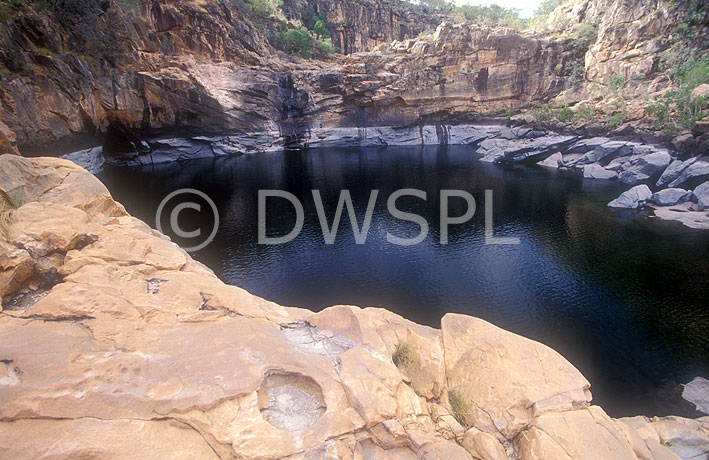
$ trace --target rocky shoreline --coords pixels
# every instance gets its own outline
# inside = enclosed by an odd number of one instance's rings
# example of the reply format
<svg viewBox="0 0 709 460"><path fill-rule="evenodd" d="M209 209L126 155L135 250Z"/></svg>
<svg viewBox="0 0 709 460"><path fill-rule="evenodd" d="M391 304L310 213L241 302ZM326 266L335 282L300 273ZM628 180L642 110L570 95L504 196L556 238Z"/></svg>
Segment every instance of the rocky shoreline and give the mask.
<svg viewBox="0 0 709 460"><path fill-rule="evenodd" d="M371 127L309 128L295 144L288 145L282 131L276 130L228 136L197 136L186 138L169 138L135 141L136 149L130 153L105 151L101 146L63 155L93 173L99 172L105 163L122 166L135 166L223 156L281 151L287 148L314 148L461 145L473 146L481 156L480 161L502 164L538 165L550 168L576 171L586 179L616 180L630 187L608 205L613 208L648 209L659 219L677 221L692 229L709 229L709 155L689 156L676 150L642 142L609 137L587 137L570 134L562 134L540 126L508 126L497 124L433 124L413 127Z"/></svg>
<svg viewBox="0 0 709 460"><path fill-rule="evenodd" d="M439 330L417 325L383 309L334 306L318 313L280 306L226 284L164 236L127 214L95 177L67 160L1 155L0 184L15 204L3 213L0 255L2 309L0 320L0 457L17 459L66 458L302 459L341 458L473 460L702 459L709 453L709 418L639 417L613 419L591 401L590 383L566 360L550 348L466 315L446 314Z"/></svg>

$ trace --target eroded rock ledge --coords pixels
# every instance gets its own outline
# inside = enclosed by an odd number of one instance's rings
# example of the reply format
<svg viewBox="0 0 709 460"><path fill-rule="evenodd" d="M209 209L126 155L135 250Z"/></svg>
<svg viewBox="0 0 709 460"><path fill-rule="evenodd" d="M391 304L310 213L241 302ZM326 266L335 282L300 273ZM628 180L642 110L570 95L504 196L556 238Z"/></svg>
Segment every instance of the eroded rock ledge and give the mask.
<svg viewBox="0 0 709 460"><path fill-rule="evenodd" d="M0 457L16 459L66 458L121 459L323 459L423 459L460 460L702 459L709 453L709 417L693 420L676 417L613 419L592 403L588 380L554 350L469 316L447 314L438 330L417 325L383 309L335 306L318 313L277 305L223 282L164 236L127 214L95 177L67 160L0 155L0 185L13 202L3 210L0 246L0 337Z"/></svg>

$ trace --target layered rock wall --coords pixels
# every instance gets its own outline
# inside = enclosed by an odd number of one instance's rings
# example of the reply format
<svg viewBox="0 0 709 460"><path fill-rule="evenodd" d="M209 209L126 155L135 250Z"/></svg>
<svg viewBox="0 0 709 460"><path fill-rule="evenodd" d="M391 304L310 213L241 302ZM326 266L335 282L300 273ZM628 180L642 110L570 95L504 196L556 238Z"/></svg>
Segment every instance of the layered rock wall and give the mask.
<svg viewBox="0 0 709 460"><path fill-rule="evenodd" d="M281 89L283 80L291 81L291 90L300 96L288 110L296 114L295 126L301 131L324 127L402 126L432 120L474 117L532 105L556 95L565 87L564 64L569 58L562 41L543 39L505 29L489 30L470 25L444 24L435 29L441 19L379 0L352 0L345 2L317 2L317 8L335 24L335 43L344 46L346 52L373 50L327 61L301 59L275 51L250 15L230 4L209 2L142 0L132 9L108 1L100 9L90 37L71 32L61 14L26 7L0 25L0 40L8 46L2 57L8 71L0 75L0 121L8 128L0 130L3 150L43 151L88 136L102 137L113 125L130 142L129 131L190 128L195 131L228 134L280 130L290 137L293 119L283 107L292 103ZM131 141L129 151L140 151L140 142ZM437 32L414 39L423 29Z"/></svg>

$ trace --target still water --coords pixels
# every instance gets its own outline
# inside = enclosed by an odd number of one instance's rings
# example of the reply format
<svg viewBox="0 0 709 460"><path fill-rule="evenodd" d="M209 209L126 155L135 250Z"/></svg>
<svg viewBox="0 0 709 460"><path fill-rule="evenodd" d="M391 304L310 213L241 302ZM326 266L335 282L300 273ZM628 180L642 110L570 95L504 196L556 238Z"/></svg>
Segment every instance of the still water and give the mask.
<svg viewBox="0 0 709 460"><path fill-rule="evenodd" d="M336 304L383 306L419 323L440 327L440 318L447 312L467 313L551 346L572 362L591 381L594 400L614 416L678 414L693 415L692 406L680 399L681 386L698 375L709 377L709 234L607 208L606 204L625 189L615 182L583 179L574 174L534 167L502 167L480 162L473 148L452 146L446 148L322 149L200 160L135 168L108 168L98 176L128 211L154 227L157 207L166 194L181 188L194 188L207 194L217 205L221 223L214 241L193 256L213 269L222 280L280 304L317 310ZM257 245L258 193L260 189L285 190L300 198L306 218L301 233L288 244ZM334 245L325 245L312 195L313 188L320 191L330 224L342 189L350 190L360 225L372 190L380 190L366 244L356 245L345 209ZM439 243L439 198L441 189L467 190L474 196L478 209L470 222L449 227L448 244ZM387 211L386 198L402 187L426 191L426 201L411 196L398 199L397 208L424 216L431 227L427 239L415 246L398 246L387 242L386 233L412 238L420 232L417 224L396 219ZM286 235L295 223L295 210L285 199L273 198L266 203L268 236ZM519 237L519 245L485 245L485 190L493 190L494 236ZM205 201L200 212L187 209L179 214L182 229L210 231L211 215ZM450 198L449 214L459 217L467 208L463 198ZM180 245L191 246L190 241L174 238Z"/></svg>

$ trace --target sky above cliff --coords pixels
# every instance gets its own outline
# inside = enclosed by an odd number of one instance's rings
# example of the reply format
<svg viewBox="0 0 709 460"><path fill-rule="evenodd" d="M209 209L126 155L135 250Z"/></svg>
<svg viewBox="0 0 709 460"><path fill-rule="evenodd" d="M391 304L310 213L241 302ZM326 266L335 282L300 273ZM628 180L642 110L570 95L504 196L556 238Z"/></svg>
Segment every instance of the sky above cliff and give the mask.
<svg viewBox="0 0 709 460"><path fill-rule="evenodd" d="M475 0L454 0L456 4L461 5L465 4L474 5L487 5L496 4L508 8L512 8L520 10L520 17L527 18L533 16L534 12L541 2L541 0Z"/></svg>

